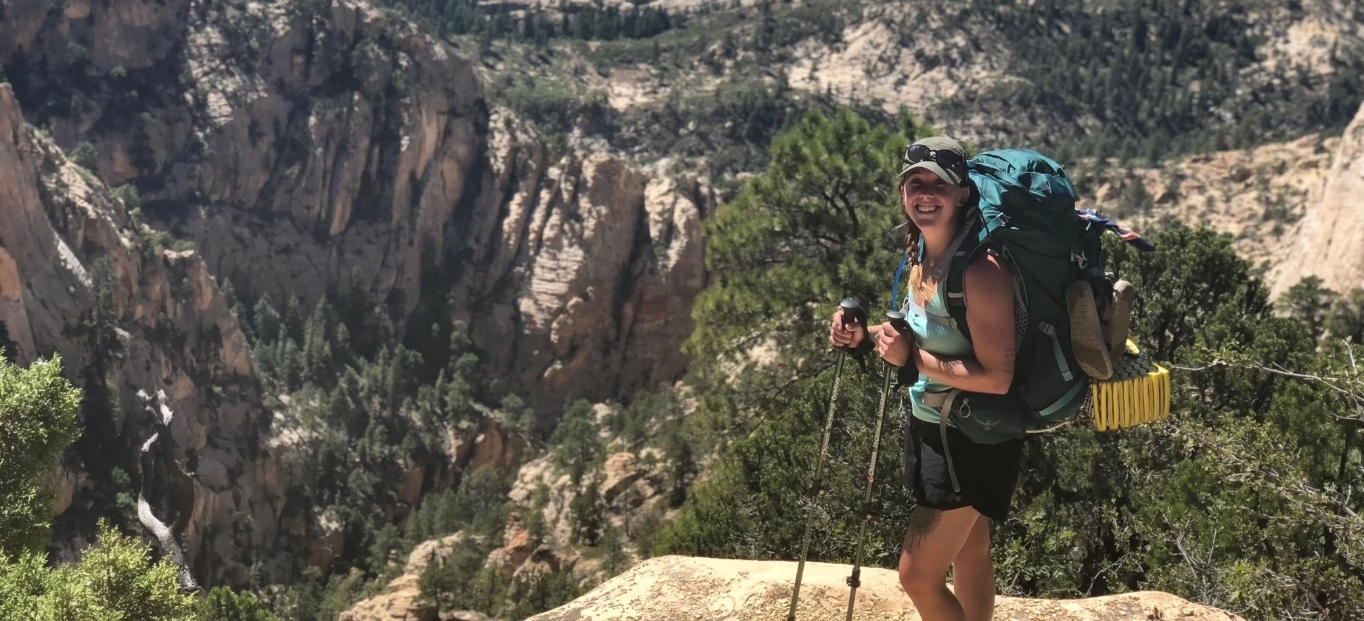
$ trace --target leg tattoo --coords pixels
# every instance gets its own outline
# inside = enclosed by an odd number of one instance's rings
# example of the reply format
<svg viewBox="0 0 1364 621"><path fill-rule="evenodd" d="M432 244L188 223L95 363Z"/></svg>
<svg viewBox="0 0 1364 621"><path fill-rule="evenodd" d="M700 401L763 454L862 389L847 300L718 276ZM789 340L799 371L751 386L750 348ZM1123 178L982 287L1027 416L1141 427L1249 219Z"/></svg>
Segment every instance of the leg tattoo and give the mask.
<svg viewBox="0 0 1364 621"><path fill-rule="evenodd" d="M940 521L941 511L920 507L916 507L913 511L905 538L904 545L904 551L911 552L917 548L936 527Z"/></svg>

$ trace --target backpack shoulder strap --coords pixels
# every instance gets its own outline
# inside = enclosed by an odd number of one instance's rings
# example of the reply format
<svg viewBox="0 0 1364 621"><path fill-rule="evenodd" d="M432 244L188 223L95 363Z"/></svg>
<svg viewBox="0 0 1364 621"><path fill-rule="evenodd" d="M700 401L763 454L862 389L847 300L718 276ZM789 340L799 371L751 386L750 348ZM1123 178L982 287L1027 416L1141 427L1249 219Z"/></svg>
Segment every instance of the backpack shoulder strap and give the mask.
<svg viewBox="0 0 1364 621"><path fill-rule="evenodd" d="M1026 298L1018 269L1009 254L987 237L955 262L949 273L946 285L947 308L956 328L969 340L971 340L966 314L967 304L964 285L966 268L976 255L982 253L994 256L1009 270L1014 286L1014 312L1025 313L1025 318L1015 320L1016 335L1021 345L1024 327L1018 321L1026 321Z"/></svg>
<svg viewBox="0 0 1364 621"><path fill-rule="evenodd" d="M980 225L967 227L961 234L954 246L954 250L946 277L946 305L955 326L969 342L971 338L966 319L966 303L964 287L964 273L970 262L980 250L990 250L992 245L989 239L989 232L993 229Z"/></svg>
<svg viewBox="0 0 1364 621"><path fill-rule="evenodd" d="M954 327L970 342L971 336L966 318L966 299L964 287L964 274L967 266L977 252L985 248L985 244L974 244L972 248L966 249L964 253L953 258L952 264L947 276L945 292L947 297L946 304L949 314L954 323Z"/></svg>

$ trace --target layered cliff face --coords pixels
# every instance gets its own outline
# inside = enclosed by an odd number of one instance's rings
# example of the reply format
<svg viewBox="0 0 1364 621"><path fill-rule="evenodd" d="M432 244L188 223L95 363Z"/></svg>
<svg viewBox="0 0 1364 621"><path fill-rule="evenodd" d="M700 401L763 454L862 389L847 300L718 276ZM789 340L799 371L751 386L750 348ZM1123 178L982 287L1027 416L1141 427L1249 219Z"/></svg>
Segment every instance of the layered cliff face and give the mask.
<svg viewBox="0 0 1364 621"><path fill-rule="evenodd" d="M1345 131L1335 151L1330 173L1321 189L1321 199L1309 206L1293 241L1283 257L1283 265L1272 284L1274 294L1282 293L1303 277L1313 275L1322 278L1326 287L1345 293L1354 288L1364 287L1364 105Z"/></svg>
<svg viewBox="0 0 1364 621"><path fill-rule="evenodd" d="M480 88L466 63L440 44L365 4L350 2L234 3L185 1L151 3L72 3L61 13L7 15L6 25L34 24L10 40L11 75L22 98L71 103L66 109L43 108L37 122L50 124L55 137L66 146L88 141L94 144L100 176L112 186L135 182L158 224L198 243L216 276L232 279L248 297L268 293L277 300L295 294L308 303L356 278L379 300L400 293L399 311L409 311L419 302L422 267L435 268L448 252L446 245L480 149L483 119ZM70 48L86 48L85 61Z"/></svg>
<svg viewBox="0 0 1364 621"><path fill-rule="evenodd" d="M70 163L50 140L26 125L10 87L0 85L0 220L0 318L17 347L20 364L59 352L67 368L81 374L86 394L81 423L87 433L101 433L114 456L82 450L85 440L66 457L57 508L63 514L56 527L73 551L88 532L89 517L107 511L108 467L130 468L138 444L152 433L150 424L133 397L138 389L165 390L176 413L171 432L198 476L193 518L185 535L186 548L196 556L212 555L202 571L216 581L244 581L261 549L275 545L282 494L273 457L259 450L267 424L247 342L202 259L193 251L176 252L154 244L145 228L90 173Z"/></svg>
<svg viewBox="0 0 1364 621"><path fill-rule="evenodd" d="M165 390L176 415L171 429L195 484L195 508L182 542L194 570L204 584L245 584L255 570L266 580L286 580L306 564L325 568L345 551L338 531L310 508L289 500L316 481L305 456L313 450L306 430L283 424L287 419L264 408L260 385L247 341L207 265L195 250L173 250L88 171L72 163L45 134L25 124L11 88L0 84L0 216L7 225L0 228L0 318L22 364L57 353L85 391L81 423L85 433L55 475L56 534L63 558L75 554L92 534L93 521L117 510L113 495L137 491L110 474L120 468L137 482L136 449L153 431L135 396L137 390ZM416 463L395 496L408 508L420 502L423 480L432 479L437 488L449 488L459 472L490 465L508 469L519 465L525 442L487 419L447 429L443 463Z"/></svg>
<svg viewBox="0 0 1364 621"><path fill-rule="evenodd" d="M89 141L97 174L111 186L135 184L152 223L196 244L212 273L249 299L268 294L276 303L296 295L305 308L323 296L360 286L400 321L422 308L469 319L502 390L520 392L552 417L566 397L608 398L655 381L677 379L686 362L672 353L690 330L685 315L704 281L699 222L713 200L704 185L632 167L608 155L575 155L547 162L537 134L529 125L499 114L491 129L480 82L460 52L386 12L353 0L264 3L198 1L102 3L5 3L0 56L32 123L46 126L68 152Z"/></svg>

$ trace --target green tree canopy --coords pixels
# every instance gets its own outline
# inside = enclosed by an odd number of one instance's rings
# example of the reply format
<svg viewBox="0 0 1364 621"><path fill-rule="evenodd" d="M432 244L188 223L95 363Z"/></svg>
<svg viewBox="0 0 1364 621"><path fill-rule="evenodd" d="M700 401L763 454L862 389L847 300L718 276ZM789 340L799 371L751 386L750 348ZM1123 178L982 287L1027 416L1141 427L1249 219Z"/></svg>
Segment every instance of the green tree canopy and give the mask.
<svg viewBox="0 0 1364 621"><path fill-rule="evenodd" d="M81 394L62 375L61 358L55 355L50 361L37 361L25 369L0 356L0 557L16 557L25 552L38 552L46 547L52 518L50 491L43 488L41 477L56 467L59 456L79 436L75 413Z"/></svg>
<svg viewBox="0 0 1364 621"><path fill-rule="evenodd" d="M175 567L168 562L150 563L147 547L139 541L122 535L102 522L98 543L85 550L80 564L46 568L41 556L28 552L17 561L0 564L0 619L35 619L45 621L119 621L133 619L149 621L188 621L193 619L193 598L179 593Z"/></svg>

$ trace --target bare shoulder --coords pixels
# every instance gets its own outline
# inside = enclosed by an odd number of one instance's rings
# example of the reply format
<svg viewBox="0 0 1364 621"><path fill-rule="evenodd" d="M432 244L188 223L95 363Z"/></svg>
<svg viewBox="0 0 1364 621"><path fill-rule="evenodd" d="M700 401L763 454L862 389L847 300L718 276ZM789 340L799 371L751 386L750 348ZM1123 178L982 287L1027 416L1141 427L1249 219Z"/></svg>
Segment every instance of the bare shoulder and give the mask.
<svg viewBox="0 0 1364 621"><path fill-rule="evenodd" d="M983 252L973 258L966 268L964 274L964 285L968 292L968 296L973 292L983 293L987 295L994 293L1007 293L1011 295L1013 287L1013 276L1008 266L997 256L991 253Z"/></svg>

